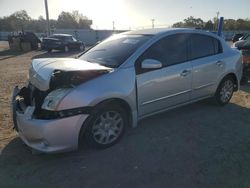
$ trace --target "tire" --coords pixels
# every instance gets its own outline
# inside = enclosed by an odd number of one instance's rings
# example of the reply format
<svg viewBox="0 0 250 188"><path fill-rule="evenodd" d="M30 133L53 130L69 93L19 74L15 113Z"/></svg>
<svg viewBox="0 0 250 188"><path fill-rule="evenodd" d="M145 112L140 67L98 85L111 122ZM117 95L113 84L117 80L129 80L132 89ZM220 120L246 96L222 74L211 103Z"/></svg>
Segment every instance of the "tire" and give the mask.
<svg viewBox="0 0 250 188"><path fill-rule="evenodd" d="M81 51L84 51L85 49L85 47L82 43L79 47L80 52Z"/></svg>
<svg viewBox="0 0 250 188"><path fill-rule="evenodd" d="M64 52L69 52L69 47L68 46L64 46Z"/></svg>
<svg viewBox="0 0 250 188"><path fill-rule="evenodd" d="M233 78L229 76L223 79L218 87L214 97L217 104L223 106L229 103L229 102L233 95L234 89L234 83L235 85Z"/></svg>
<svg viewBox="0 0 250 188"><path fill-rule="evenodd" d="M94 111L86 121L86 122L87 123L82 126L85 127L83 134L80 134L80 139L85 138L87 144L92 147L100 149L104 149L109 147L115 144L120 140L123 135L125 131L125 128L128 124L128 120L127 115L124 109L117 105L113 104L105 104L96 108L95 113Z"/></svg>

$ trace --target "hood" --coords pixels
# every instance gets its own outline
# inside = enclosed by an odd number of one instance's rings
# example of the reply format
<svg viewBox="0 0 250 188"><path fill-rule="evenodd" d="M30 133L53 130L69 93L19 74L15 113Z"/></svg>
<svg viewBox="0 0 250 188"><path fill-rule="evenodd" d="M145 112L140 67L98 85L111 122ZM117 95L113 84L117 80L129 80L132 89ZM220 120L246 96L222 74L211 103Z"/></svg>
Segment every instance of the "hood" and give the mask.
<svg viewBox="0 0 250 188"><path fill-rule="evenodd" d="M79 84L83 82L98 76L105 73L112 71L112 69L98 64L85 61L77 59L67 58L43 58L39 59L33 59L29 72L29 79L32 84L40 90L45 91L49 90L51 85L54 87L62 87L66 84Z"/></svg>

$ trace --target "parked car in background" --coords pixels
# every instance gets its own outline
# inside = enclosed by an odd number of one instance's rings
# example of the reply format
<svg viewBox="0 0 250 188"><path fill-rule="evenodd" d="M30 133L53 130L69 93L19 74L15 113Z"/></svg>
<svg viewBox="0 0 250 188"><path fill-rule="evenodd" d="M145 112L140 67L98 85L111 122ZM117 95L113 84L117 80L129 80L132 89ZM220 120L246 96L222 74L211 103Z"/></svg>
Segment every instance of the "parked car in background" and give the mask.
<svg viewBox="0 0 250 188"><path fill-rule="evenodd" d="M237 40L238 42L240 38L244 36L244 33L237 33L233 35L232 37L232 41L234 44Z"/></svg>
<svg viewBox="0 0 250 188"><path fill-rule="evenodd" d="M234 47L239 49L240 50L246 48L250 47L249 46L250 40L250 34L246 34L248 35L244 35L242 38L242 40L240 40L234 43L233 46Z"/></svg>
<svg viewBox="0 0 250 188"><path fill-rule="evenodd" d="M240 38L238 39L240 40L244 40L249 37L250 33L246 33Z"/></svg>
<svg viewBox="0 0 250 188"><path fill-rule="evenodd" d="M110 37L83 54L77 59L62 58L58 59L34 59L29 69L29 84L21 89L15 86L12 99L13 122L20 137L31 148L44 152L59 152L77 149L84 140L90 145L99 148L107 148L118 142L122 136L127 126L136 127L139 120L146 117L187 104L208 98L212 98L220 105L226 105L230 100L234 92L239 89L239 84L242 74L242 57L239 50L230 48L222 38L209 32L192 29L152 29L126 32Z"/></svg>
<svg viewBox="0 0 250 188"><path fill-rule="evenodd" d="M236 47L240 50L242 51L243 59L243 75L241 80L241 84L247 84L249 79L250 79L250 35L248 34L244 36L243 35L243 40L241 40L235 43L235 47Z"/></svg>
<svg viewBox="0 0 250 188"><path fill-rule="evenodd" d="M21 32L17 34L12 33L11 35L8 35L8 40L10 48L14 50L22 50L22 51L37 50L38 48L38 44L41 43L40 39L34 34L36 33L30 32Z"/></svg>
<svg viewBox="0 0 250 188"><path fill-rule="evenodd" d="M44 50L48 50L46 51L50 52L55 49L56 50L62 50L66 52L67 52L71 50L79 50L83 51L85 50L85 46L83 42L75 39L72 35L66 34L55 34L49 37L43 38L41 45L41 48Z"/></svg>
<svg viewBox="0 0 250 188"><path fill-rule="evenodd" d="M245 47L247 48L243 48L241 49L243 57L243 73L241 81L242 86L243 85L248 83L248 80L250 80L250 44L247 44L249 45Z"/></svg>

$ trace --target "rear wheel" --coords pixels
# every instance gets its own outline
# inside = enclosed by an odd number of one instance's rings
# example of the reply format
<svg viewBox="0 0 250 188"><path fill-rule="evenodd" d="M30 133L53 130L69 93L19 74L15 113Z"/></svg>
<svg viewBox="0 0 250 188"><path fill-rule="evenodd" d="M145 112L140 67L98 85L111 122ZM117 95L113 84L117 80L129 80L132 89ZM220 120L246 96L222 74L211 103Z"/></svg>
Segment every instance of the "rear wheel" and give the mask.
<svg viewBox="0 0 250 188"><path fill-rule="evenodd" d="M229 77L225 77L221 82L218 88L217 89L215 96L215 99L218 104L223 106L224 105L228 104L233 95L234 89L234 81L232 77L228 76Z"/></svg>
<svg viewBox="0 0 250 188"><path fill-rule="evenodd" d="M81 137L84 136L87 142L87 144L92 146L96 148L106 148L111 146L118 142L122 136L128 123L126 112L119 106L117 105L110 104L108 105L104 105L98 108L89 118L87 122L86 129L84 135L81 135Z"/></svg>

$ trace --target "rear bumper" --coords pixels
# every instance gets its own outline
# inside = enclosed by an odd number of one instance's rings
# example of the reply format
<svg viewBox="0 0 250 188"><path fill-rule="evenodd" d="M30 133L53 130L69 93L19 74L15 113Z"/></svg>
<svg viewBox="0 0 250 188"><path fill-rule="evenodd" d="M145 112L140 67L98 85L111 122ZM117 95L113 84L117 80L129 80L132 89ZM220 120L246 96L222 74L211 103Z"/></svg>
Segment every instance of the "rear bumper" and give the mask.
<svg viewBox="0 0 250 188"><path fill-rule="evenodd" d="M15 98L18 94L18 89L17 87L13 90L12 101L12 111L14 126L17 130L18 134L25 144L34 149L42 152L51 153L62 152L67 151L74 150L78 148L78 139L79 135L83 122L87 119L88 115L86 114L81 114L69 117L55 119L45 120L37 119L33 118L34 106L29 106L22 112L17 108L18 104L18 100Z"/></svg>

